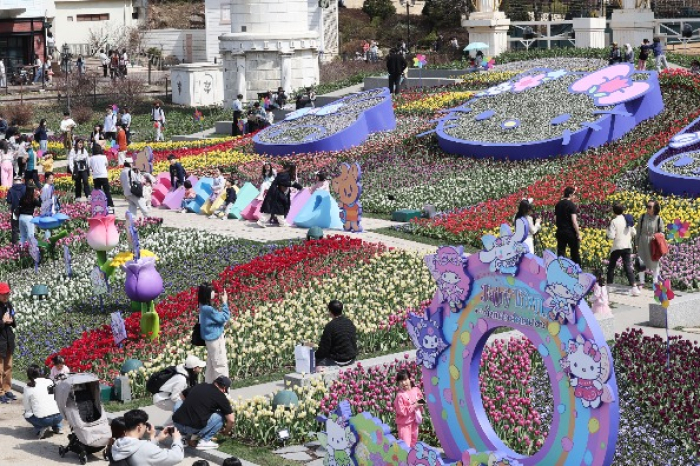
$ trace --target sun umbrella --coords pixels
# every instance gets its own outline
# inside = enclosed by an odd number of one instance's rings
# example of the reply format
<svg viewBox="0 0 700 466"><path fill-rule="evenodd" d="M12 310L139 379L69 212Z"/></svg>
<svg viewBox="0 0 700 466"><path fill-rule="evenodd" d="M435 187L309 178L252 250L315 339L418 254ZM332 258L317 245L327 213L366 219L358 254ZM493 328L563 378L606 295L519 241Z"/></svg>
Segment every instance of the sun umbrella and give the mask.
<svg viewBox="0 0 700 466"><path fill-rule="evenodd" d="M485 43L481 42L474 42L469 44L462 50L465 51L479 50L488 49L489 45Z"/></svg>

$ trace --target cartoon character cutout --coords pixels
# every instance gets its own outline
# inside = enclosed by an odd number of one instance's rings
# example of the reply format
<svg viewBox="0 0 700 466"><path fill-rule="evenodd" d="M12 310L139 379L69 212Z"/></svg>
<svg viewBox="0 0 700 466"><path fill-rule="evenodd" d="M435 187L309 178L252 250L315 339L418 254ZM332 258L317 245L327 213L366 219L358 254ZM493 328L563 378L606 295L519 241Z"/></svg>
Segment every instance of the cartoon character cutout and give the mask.
<svg viewBox="0 0 700 466"><path fill-rule="evenodd" d="M338 195L341 221L343 222L345 231L358 232L362 231L361 223L362 211L361 204L359 200L362 192L361 173L360 165L356 162L350 164L344 162L341 166L341 174L332 180L332 190Z"/></svg>
<svg viewBox="0 0 700 466"><path fill-rule="evenodd" d="M606 383L611 373L611 359L606 348L599 348L595 342L585 339L581 334L574 340L569 340L566 350L566 356L560 360L563 371L569 375L571 384L574 389L574 396L580 399L583 406L587 408L597 408L604 402L608 403L614 401L611 389Z"/></svg>
<svg viewBox="0 0 700 466"><path fill-rule="evenodd" d="M418 442L409 452L407 459L407 466L443 466L444 464L438 452L422 442Z"/></svg>
<svg viewBox="0 0 700 466"><path fill-rule="evenodd" d="M425 262L430 272L437 284L437 290L435 298L438 302L448 305L452 312L459 312L464 306L470 290L471 280L465 271L464 265L466 260L462 247L445 246L438 249L436 254L425 256Z"/></svg>
<svg viewBox="0 0 700 466"><path fill-rule="evenodd" d="M416 357L417 363L421 364L428 369L432 369L436 367L438 358L449 345L444 338L441 329L441 323L442 313L437 312L431 317L410 313L406 322L408 334L417 350Z"/></svg>
<svg viewBox="0 0 700 466"><path fill-rule="evenodd" d="M522 463L514 459L510 458L505 454L498 452L477 452L474 448L462 453L462 459L455 464L455 466L522 466Z"/></svg>
<svg viewBox="0 0 700 466"><path fill-rule="evenodd" d="M562 257L558 257L547 249L543 255L547 277L545 290L550 296L545 300L544 307L550 309L548 316L552 321L558 321L563 325L576 322L575 310L579 302L590 290L596 280L592 274L584 273L578 265L569 259Z"/></svg>
<svg viewBox="0 0 700 466"><path fill-rule="evenodd" d="M527 238L528 232L527 222L516 222L516 228L514 233L508 224L501 225L500 230L500 238L489 234L482 236L482 242L485 249L479 253L479 259L484 263L488 263L490 272L499 272L505 274L515 275L518 269L518 265L524 254L528 252L528 247L522 242Z"/></svg>
<svg viewBox="0 0 700 466"><path fill-rule="evenodd" d="M323 460L324 466L357 466L357 463L353 455L353 451L358 441L358 436L356 431L349 421L351 413L350 403L346 400L339 403L335 411L326 418L321 418L325 423L326 432L318 433L318 438L321 444L326 450L326 454Z"/></svg>
<svg viewBox="0 0 700 466"><path fill-rule="evenodd" d="M621 63L606 67L582 77L569 86L569 91L573 93L579 93L586 94L593 98L595 105L600 106L616 105L625 102L638 98L647 93L652 88L648 82L632 80L632 76L635 72L634 66L628 63Z"/></svg>
<svg viewBox="0 0 700 466"><path fill-rule="evenodd" d="M106 196L104 192L100 189L93 189L91 196L91 216L94 217L100 216L104 216L108 215L108 204Z"/></svg>

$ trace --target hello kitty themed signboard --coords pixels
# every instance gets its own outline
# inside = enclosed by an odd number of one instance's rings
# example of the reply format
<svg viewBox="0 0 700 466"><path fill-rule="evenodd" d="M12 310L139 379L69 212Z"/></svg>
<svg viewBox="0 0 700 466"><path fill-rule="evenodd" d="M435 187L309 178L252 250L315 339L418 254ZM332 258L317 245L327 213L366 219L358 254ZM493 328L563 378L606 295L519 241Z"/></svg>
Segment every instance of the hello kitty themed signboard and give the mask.
<svg viewBox="0 0 700 466"><path fill-rule="evenodd" d="M563 69L536 68L525 72L510 80L480 92L462 105L445 111L445 116L438 119L436 128L424 134L435 132L441 148L447 152L466 156L516 160L535 159L579 152L617 140L643 121L660 113L664 106L657 73L637 71L629 63L620 63L589 73L574 72Z"/></svg>
<svg viewBox="0 0 700 466"><path fill-rule="evenodd" d="M491 465L532 466L550 465L573 466L609 466L613 460L619 423L618 392L610 349L596 320L584 299L596 280L592 275L583 272L578 265L549 251L538 257L526 251L522 242L528 233L519 226L514 232L505 224L500 230L500 236L486 235L482 240L485 249L466 257L461 248L446 246L424 259L437 283L437 290L431 303L422 313L409 315L407 330L417 350L417 361L422 367L422 377L427 409L446 458L433 463L469 466ZM518 454L507 447L493 430L482 401L479 384L479 371L482 352L489 338L498 327L510 327L521 332L533 343L542 359L552 385L554 408L549 432L543 445L533 456ZM376 429L374 435L386 454L382 456L383 464L408 465L406 449ZM356 427L360 441L352 456L366 456L375 451L366 433L372 429L358 422Z"/></svg>

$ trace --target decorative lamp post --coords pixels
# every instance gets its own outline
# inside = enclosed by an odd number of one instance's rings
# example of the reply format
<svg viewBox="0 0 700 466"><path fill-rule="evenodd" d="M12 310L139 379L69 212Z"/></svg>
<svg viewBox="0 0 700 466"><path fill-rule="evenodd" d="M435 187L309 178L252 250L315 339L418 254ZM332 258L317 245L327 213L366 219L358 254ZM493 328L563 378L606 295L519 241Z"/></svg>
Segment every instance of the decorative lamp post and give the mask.
<svg viewBox="0 0 700 466"><path fill-rule="evenodd" d="M407 48L410 53L411 42L410 37L410 7L415 6L415 0L400 0L401 7L405 5L407 14Z"/></svg>
<svg viewBox="0 0 700 466"><path fill-rule="evenodd" d="M72 62L71 63L72 56L68 44L64 43L61 50L61 68L63 72L66 76L67 83L66 87L67 97L67 111L70 112L70 105L71 107L70 96L71 82Z"/></svg>

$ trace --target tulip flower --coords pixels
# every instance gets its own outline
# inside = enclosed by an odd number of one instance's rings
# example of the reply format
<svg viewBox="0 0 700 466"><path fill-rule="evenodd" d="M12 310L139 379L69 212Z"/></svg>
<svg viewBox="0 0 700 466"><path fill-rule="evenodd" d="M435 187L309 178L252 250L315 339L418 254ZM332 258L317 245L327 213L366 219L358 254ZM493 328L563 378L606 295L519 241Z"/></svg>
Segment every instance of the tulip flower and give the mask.
<svg viewBox="0 0 700 466"><path fill-rule="evenodd" d="M126 272L125 287L125 291L127 296L134 301L145 303L151 301L163 292L163 282L161 276L155 268L155 258L151 257L144 257L138 260L133 260L128 262L123 266Z"/></svg>
<svg viewBox="0 0 700 466"><path fill-rule="evenodd" d="M87 236L88 245L94 250L106 252L116 247L119 241L119 234L115 225L115 215L108 215L106 216L96 216L88 219L89 229Z"/></svg>

